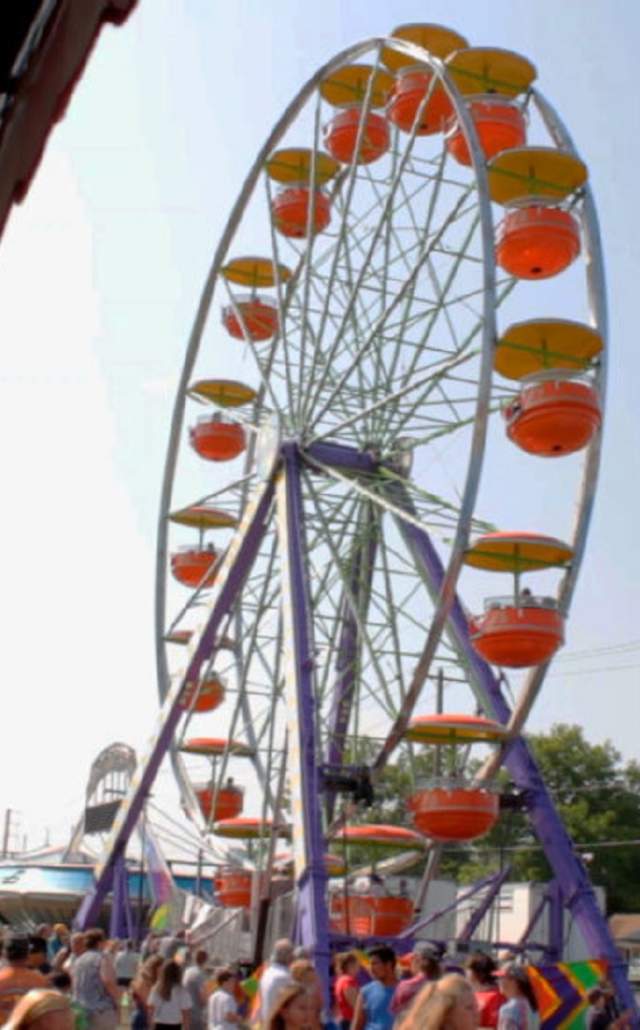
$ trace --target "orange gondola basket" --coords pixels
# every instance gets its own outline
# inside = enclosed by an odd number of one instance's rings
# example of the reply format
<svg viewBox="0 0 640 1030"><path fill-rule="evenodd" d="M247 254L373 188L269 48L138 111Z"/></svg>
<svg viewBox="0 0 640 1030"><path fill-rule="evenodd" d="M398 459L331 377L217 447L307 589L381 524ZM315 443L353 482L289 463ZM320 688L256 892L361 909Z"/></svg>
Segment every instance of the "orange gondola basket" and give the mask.
<svg viewBox="0 0 640 1030"><path fill-rule="evenodd" d="M435 782L419 787L410 797L407 803L416 828L432 839L440 842L455 841L470 841L480 838L490 831L497 822L499 814L499 795L487 788L457 783Z"/></svg>
<svg viewBox="0 0 640 1030"><path fill-rule="evenodd" d="M602 415L598 389L593 385L557 370L535 375L524 381L519 396L503 410L508 438L527 453L545 457L555 457L576 452L588 445L601 425Z"/></svg>
<svg viewBox="0 0 640 1030"><path fill-rule="evenodd" d="M306 238L310 228L313 235L323 232L329 226L331 219L331 209L329 197L322 189L313 189L301 184L287 187L277 192L272 202L272 214L275 227L282 235L292 238Z"/></svg>
<svg viewBox="0 0 640 1030"><path fill-rule="evenodd" d="M214 566L219 554L213 549L194 547L186 547L179 550L171 555L171 570L175 579L182 584L192 588L203 587L208 588L212 586L215 581L217 573Z"/></svg>
<svg viewBox="0 0 640 1030"><path fill-rule="evenodd" d="M520 146L501 151L488 162L487 170L489 191L492 200L506 207L506 215L498 227L496 238L496 260L499 266L514 277L529 280L550 278L564 271L578 256L581 250L579 221L568 208L572 205L571 199L587 180L587 168L575 155L557 148Z"/></svg>
<svg viewBox="0 0 640 1030"><path fill-rule="evenodd" d="M402 131L409 133L415 129L416 136L428 135L443 131L447 122L454 114L453 105L442 85L432 71L421 66L410 66L399 71L387 105L387 118Z"/></svg>
<svg viewBox="0 0 640 1030"><path fill-rule="evenodd" d="M476 651L491 664L510 668L522 668L538 665L550 659L564 643L564 616L555 606L553 598L537 598L532 596L517 603L511 598L487 600L487 609L483 615L473 619L470 626L472 643Z"/></svg>
<svg viewBox="0 0 640 1030"><path fill-rule="evenodd" d="M225 695L225 687L223 682L215 673L211 673L196 685L189 685L185 688L182 700L182 705L185 709L194 711L198 713L205 713L213 711L223 702ZM193 704L194 693L197 698Z"/></svg>
<svg viewBox="0 0 640 1030"><path fill-rule="evenodd" d="M369 112L364 116L360 144L358 148L358 135L360 130L361 110L358 106L337 113L326 128L324 138L327 151L337 160L344 164L349 164L355 159L356 164L368 164L377 160L388 151L390 143L389 127L386 118L374 112Z"/></svg>
<svg viewBox="0 0 640 1030"><path fill-rule="evenodd" d="M564 642L564 615L559 609L555 598L550 596L534 596L529 589L520 587L520 578L524 573L565 568L573 557L573 548L556 538L538 533L518 531L501 531L483 534L470 545L465 554L465 563L485 571L507 573L514 576L514 594L490 598L485 601L485 613L469 618L469 630L472 644L477 652L487 661L500 666L519 668L538 665L550 659Z"/></svg>
<svg viewBox="0 0 640 1030"><path fill-rule="evenodd" d="M475 97L466 102L475 127L479 143L485 158L489 159L504 150L524 145L526 141L526 122L523 112L517 103L502 96L487 95ZM445 142L448 151L457 162L465 166L471 165L471 156L464 133L456 117L448 122Z"/></svg>
<svg viewBox="0 0 640 1030"><path fill-rule="evenodd" d="M204 818L208 822L234 818L242 814L244 802L244 793L242 788L232 785L221 786L216 795L215 789L209 784L195 786L194 790Z"/></svg>
<svg viewBox="0 0 640 1030"><path fill-rule="evenodd" d="M251 871L235 867L224 867L218 871L214 879L214 886L217 899L222 906L234 908L248 908L251 902L252 886L252 875Z"/></svg>
<svg viewBox="0 0 640 1030"><path fill-rule="evenodd" d="M247 339L251 342L262 342L271 339L279 330L278 310L276 304L268 298L255 294L254 295L236 300L234 305L226 305L222 311L222 321L227 331L234 339L243 340Z"/></svg>
<svg viewBox="0 0 640 1030"><path fill-rule="evenodd" d="M325 128L324 139L327 151L340 164L368 164L379 159L389 149L390 141L389 127L385 117L377 113L374 109L384 107L394 80L388 71L365 64L354 64L342 67L331 73L320 85L320 93L326 101L339 110ZM366 112L362 109L366 103Z"/></svg>
<svg viewBox="0 0 640 1030"><path fill-rule="evenodd" d="M198 454L206 460L219 462L232 460L241 454L246 448L246 438L245 431L242 425L225 419L218 415L204 416L190 429L189 435L191 444Z"/></svg>
<svg viewBox="0 0 640 1030"><path fill-rule="evenodd" d="M368 895L345 894L340 891L331 894L329 916L330 928L334 933L347 934L360 939L374 937L395 937L406 930L410 925L414 916L414 905L411 899L394 896L379 897Z"/></svg>
<svg viewBox="0 0 640 1030"><path fill-rule="evenodd" d="M497 231L496 244L496 261L501 268L516 278L531 280L550 278L562 272L579 256L581 248L579 222L570 212L554 206L535 204L515 208L507 212Z"/></svg>

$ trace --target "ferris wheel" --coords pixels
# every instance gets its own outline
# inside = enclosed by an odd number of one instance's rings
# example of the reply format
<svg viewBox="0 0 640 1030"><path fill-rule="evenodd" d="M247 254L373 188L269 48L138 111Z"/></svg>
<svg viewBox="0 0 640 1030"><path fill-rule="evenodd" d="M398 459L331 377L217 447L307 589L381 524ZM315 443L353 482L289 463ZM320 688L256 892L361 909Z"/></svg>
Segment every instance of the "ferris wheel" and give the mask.
<svg viewBox="0 0 640 1030"><path fill-rule="evenodd" d="M435 25L410 25L344 50L313 75L283 113L250 169L216 251L194 322L175 404L162 496L157 569L158 667L163 716L150 767L170 748L185 810L221 852L217 889L221 905L255 908L288 875L298 940L313 948L321 967L335 941L410 937L416 916L411 900L330 892L329 877L346 872L338 848L363 843L415 860L439 842L477 839L497 821L500 802L490 779L503 760L521 792L565 898L597 953L618 961L586 876L520 734L554 654L561 645L586 541L598 470L607 332L602 257L587 170L557 114L535 88L536 70L527 58L505 50L473 47L457 32ZM405 826L370 824L366 807L388 762L402 762L411 777L420 751L443 744L493 746L480 777L465 778L462 757L447 777L412 783ZM505 523L516 497L534 511L547 475L565 511L576 512L573 528ZM481 492L492 462L507 463L503 488ZM504 701L505 668L517 697L512 711ZM465 607L456 594L462 577L476 601ZM434 712L435 682L444 687L446 710ZM496 572L507 585L500 597L489 596Z"/></svg>

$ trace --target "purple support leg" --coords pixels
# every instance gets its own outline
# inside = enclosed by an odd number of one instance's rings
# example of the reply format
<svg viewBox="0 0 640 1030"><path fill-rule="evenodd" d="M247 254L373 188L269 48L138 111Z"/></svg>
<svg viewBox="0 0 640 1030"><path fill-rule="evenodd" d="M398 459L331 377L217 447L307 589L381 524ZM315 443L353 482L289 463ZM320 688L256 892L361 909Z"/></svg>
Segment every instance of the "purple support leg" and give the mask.
<svg viewBox="0 0 640 1030"><path fill-rule="evenodd" d="M133 937L133 923L128 886L128 874L124 856L120 855L117 860L113 872L112 903L109 934L112 939L126 939Z"/></svg>
<svg viewBox="0 0 640 1030"><path fill-rule="evenodd" d="M564 908L562 891L558 883L554 880L549 884L546 892L548 915L548 924L547 947L544 956L553 963L562 959L564 940Z"/></svg>
<svg viewBox="0 0 640 1030"><path fill-rule="evenodd" d="M377 544L376 533L377 521L371 505L366 505L360 525L360 538L356 544L352 559L352 569L349 587L351 597L344 596L340 612L341 629L336 658L336 678L328 721L328 740L326 761L329 766L343 765L345 740L353 706L361 645L354 603L359 613L366 612L369 604ZM329 791L326 800L328 822L332 821L335 803L335 792Z"/></svg>
<svg viewBox="0 0 640 1030"><path fill-rule="evenodd" d="M113 874L118 862L123 860L125 849L139 819L161 763L170 746L176 728L184 714L181 699L185 686L198 681L201 667L212 650L222 619L232 606L256 555L265 531L274 492L274 483L270 481L264 484L254 501L250 502L223 564L213 596L209 615L180 682L173 683L160 713L161 728L148 753L138 766L132 790L122 803L100 862L96 868L96 884L86 895L74 920L74 926L80 931L96 924L103 903L113 880Z"/></svg>
<svg viewBox="0 0 640 1030"><path fill-rule="evenodd" d="M519 736L506 747L504 762L515 784L525 795L529 819L553 871L564 901L579 926L592 957L605 959L609 965L610 975L623 1008L633 1013L633 1026L640 1025L635 999L627 979L625 965L614 943L585 868L576 854L571 840L547 790L539 769L524 739ZM504 724L508 723L510 711L491 668L476 652L471 643L467 619L457 596L451 610L448 627L453 642L470 675L479 700L486 715ZM445 569L428 535L410 523L398 519L398 524L417 565L432 592L440 591ZM414 515L409 496L396 488L391 496Z"/></svg>
<svg viewBox="0 0 640 1030"><path fill-rule="evenodd" d="M283 468L278 481L278 521L283 581L283 610L285 634L285 672L288 714L290 779L293 824L299 829L294 842L294 862L298 899L296 930L299 943L309 948L326 992L329 981L329 937L326 895L327 883L321 815L318 748L314 691L314 659L311 610L306 563L305 523L298 451L294 444L284 444L283 449Z"/></svg>

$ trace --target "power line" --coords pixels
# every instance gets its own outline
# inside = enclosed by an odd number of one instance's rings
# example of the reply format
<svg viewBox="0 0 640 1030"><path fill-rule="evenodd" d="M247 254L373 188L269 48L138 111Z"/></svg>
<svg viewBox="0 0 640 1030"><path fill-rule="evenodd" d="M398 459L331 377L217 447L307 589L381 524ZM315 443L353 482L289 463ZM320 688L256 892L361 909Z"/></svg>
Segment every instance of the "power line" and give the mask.
<svg viewBox="0 0 640 1030"><path fill-rule="evenodd" d="M640 663L633 663L624 665L612 666L608 666L591 669L587 668L583 669L572 669L568 671L560 670L549 674L549 678L557 677L561 677L565 678L580 675L591 675L616 672L640 668Z"/></svg>
<svg viewBox="0 0 640 1030"><path fill-rule="evenodd" d="M634 847L640 846L640 839L635 839L612 841L580 842L573 842L574 850L589 850L613 848ZM486 848L486 850L498 852L515 852L544 850L543 845L536 843L530 844L506 845L505 846L495 845ZM450 846L443 850L475 850Z"/></svg>
<svg viewBox="0 0 640 1030"><path fill-rule="evenodd" d="M635 639L610 645L604 645L600 647L571 651L559 656L558 661L576 660L583 658L597 657L607 654L627 653L640 649L640 640Z"/></svg>

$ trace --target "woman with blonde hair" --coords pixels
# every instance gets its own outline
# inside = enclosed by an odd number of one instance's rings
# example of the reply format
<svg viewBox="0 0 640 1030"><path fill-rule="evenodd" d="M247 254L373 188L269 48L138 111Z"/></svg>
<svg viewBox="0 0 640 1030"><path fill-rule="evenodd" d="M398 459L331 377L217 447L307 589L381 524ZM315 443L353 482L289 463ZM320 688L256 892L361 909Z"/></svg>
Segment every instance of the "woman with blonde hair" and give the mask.
<svg viewBox="0 0 640 1030"><path fill-rule="evenodd" d="M319 976L312 962L308 959L297 959L289 966L289 971L294 983L303 985L314 1002L316 1017L314 1023L315 1027L319 1030L322 1024L322 1014L324 1003L322 984Z"/></svg>
<svg viewBox="0 0 640 1030"><path fill-rule="evenodd" d="M452 973L445 975L438 980L428 983L417 996L400 1025L400 1030L476 1030L479 1024L478 1010L473 990L465 977L459 974Z"/></svg>
<svg viewBox="0 0 640 1030"><path fill-rule="evenodd" d="M3 1030L67 1030L73 1030L74 1022L74 1015L69 998L55 990L36 989L28 992L19 1000L12 1011L9 1019L4 1025Z"/></svg>
<svg viewBox="0 0 640 1030"><path fill-rule="evenodd" d="M164 961L161 955L155 954L146 959L139 969L130 986L130 991L133 1004L133 1012L131 1018L131 1024L132 1030L146 1030L149 1025L149 1016L147 1004L150 993L157 979L160 968Z"/></svg>
<svg viewBox="0 0 640 1030"><path fill-rule="evenodd" d="M314 999L305 986L299 983L295 983L281 988L270 1012L263 1030L314 1030L317 1026L317 1013Z"/></svg>

